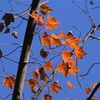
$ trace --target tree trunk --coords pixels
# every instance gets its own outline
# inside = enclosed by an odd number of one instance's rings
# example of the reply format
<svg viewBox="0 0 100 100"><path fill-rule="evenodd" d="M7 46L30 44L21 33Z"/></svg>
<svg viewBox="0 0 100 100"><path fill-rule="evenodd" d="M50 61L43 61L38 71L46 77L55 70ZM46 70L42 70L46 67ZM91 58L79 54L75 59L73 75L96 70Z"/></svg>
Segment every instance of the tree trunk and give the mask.
<svg viewBox="0 0 100 100"><path fill-rule="evenodd" d="M33 37L36 24L36 20L32 19L34 18L29 17L27 26L24 40L22 48L22 50L19 62L17 74L15 85L13 93L12 100L20 100L21 96L22 96L23 87L26 74L27 66L27 64L29 59L31 48ZM33 0L32 2L31 9L30 13L32 13L33 10L38 11L40 0Z"/></svg>

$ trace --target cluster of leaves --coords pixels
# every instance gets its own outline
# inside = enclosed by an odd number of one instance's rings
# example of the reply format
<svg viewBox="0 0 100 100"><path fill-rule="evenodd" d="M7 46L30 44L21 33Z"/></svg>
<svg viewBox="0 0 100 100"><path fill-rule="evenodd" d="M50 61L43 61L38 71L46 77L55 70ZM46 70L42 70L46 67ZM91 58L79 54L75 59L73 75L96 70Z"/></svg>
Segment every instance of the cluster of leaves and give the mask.
<svg viewBox="0 0 100 100"><path fill-rule="evenodd" d="M0 32L1 32L5 29L4 33L6 34L11 32L10 31L9 24L10 26L11 22L14 22L14 17L12 13L5 13L3 17L2 16L2 20L4 20L4 22L0 22ZM18 37L18 33L15 31L13 31L12 33L12 37L13 35L16 39Z"/></svg>

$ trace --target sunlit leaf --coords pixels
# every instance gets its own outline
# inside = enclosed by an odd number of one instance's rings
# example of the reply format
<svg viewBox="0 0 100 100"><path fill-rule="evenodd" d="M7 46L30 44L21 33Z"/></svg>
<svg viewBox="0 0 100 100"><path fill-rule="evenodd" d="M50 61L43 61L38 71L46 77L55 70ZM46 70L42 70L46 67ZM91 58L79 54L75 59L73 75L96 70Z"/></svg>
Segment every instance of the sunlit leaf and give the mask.
<svg viewBox="0 0 100 100"><path fill-rule="evenodd" d="M45 23L45 20L43 16L39 15L39 16L38 20L43 23L44 21Z"/></svg>
<svg viewBox="0 0 100 100"><path fill-rule="evenodd" d="M58 72L61 72L65 77L68 73L69 67L67 64L67 63L62 62L58 64Z"/></svg>
<svg viewBox="0 0 100 100"><path fill-rule="evenodd" d="M4 23L0 23L0 32L2 32L4 28Z"/></svg>
<svg viewBox="0 0 100 100"><path fill-rule="evenodd" d="M38 67L38 71L40 75L40 79L44 81L46 81L46 74L43 67L39 68Z"/></svg>
<svg viewBox="0 0 100 100"><path fill-rule="evenodd" d="M32 14L29 14L31 17L37 20L38 20L38 14L34 11L33 10Z"/></svg>
<svg viewBox="0 0 100 100"><path fill-rule="evenodd" d="M12 90L15 83L15 80L13 76L7 76L9 77L5 77L3 81L3 85L6 86L11 90Z"/></svg>
<svg viewBox="0 0 100 100"><path fill-rule="evenodd" d="M49 30L52 30L58 28L59 23L56 19L55 17L50 17L52 16L48 15L48 21L45 25L45 28Z"/></svg>
<svg viewBox="0 0 100 100"><path fill-rule="evenodd" d="M49 94L45 94L43 98L43 100L52 100L52 96Z"/></svg>
<svg viewBox="0 0 100 100"><path fill-rule="evenodd" d="M41 4L40 8L40 12L44 15L46 15L46 13L49 13L53 11L48 5L48 2L45 2Z"/></svg>
<svg viewBox="0 0 100 100"><path fill-rule="evenodd" d="M84 90L86 94L90 94L91 93L91 89L89 88L85 88L85 90Z"/></svg>
<svg viewBox="0 0 100 100"><path fill-rule="evenodd" d="M84 52L82 47L78 46L76 46L74 50L74 54L77 59L82 59L84 55L85 57L86 53Z"/></svg>
<svg viewBox="0 0 100 100"><path fill-rule="evenodd" d="M52 37L56 39L60 39L62 37L60 35L52 33Z"/></svg>
<svg viewBox="0 0 100 100"><path fill-rule="evenodd" d="M94 83L93 86L94 89L97 85L97 83ZM100 90L100 85L99 88Z"/></svg>
<svg viewBox="0 0 100 100"><path fill-rule="evenodd" d="M58 93L59 89L61 89L61 85L60 87L56 82L54 82L50 85L50 89L55 93Z"/></svg>
<svg viewBox="0 0 100 100"><path fill-rule="evenodd" d="M3 17L2 18L3 21L4 19L6 27L12 22L14 22L14 18L13 14L9 13L5 13Z"/></svg>
<svg viewBox="0 0 100 100"><path fill-rule="evenodd" d="M44 65L44 68L48 71L54 70L54 66L53 68L52 63L51 61L47 61Z"/></svg>
<svg viewBox="0 0 100 100"><path fill-rule="evenodd" d="M45 45L49 47L50 47L50 35L47 34L47 32L44 32L44 34L42 38L41 37L41 42L43 46Z"/></svg>
<svg viewBox="0 0 100 100"><path fill-rule="evenodd" d="M40 53L41 57L46 58L47 58L47 57L49 53L50 52L44 51L44 49L43 47L40 51Z"/></svg>
<svg viewBox="0 0 100 100"><path fill-rule="evenodd" d="M72 88L76 88L75 87L72 83L71 84L69 80L67 83L68 87Z"/></svg>

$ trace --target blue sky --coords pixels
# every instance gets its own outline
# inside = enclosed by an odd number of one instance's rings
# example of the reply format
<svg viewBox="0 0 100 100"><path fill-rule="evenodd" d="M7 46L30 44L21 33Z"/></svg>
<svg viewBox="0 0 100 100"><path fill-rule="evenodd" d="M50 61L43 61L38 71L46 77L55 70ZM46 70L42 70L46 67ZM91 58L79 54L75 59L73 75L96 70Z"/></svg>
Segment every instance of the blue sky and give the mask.
<svg viewBox="0 0 100 100"><path fill-rule="evenodd" d="M71 2L71 0L49 0L49 5L53 10L53 12L49 14L57 19L60 23L59 28L51 31L49 31L45 29L41 32L46 31L48 32L48 34L56 33L54 34L60 34L61 29L62 30L66 33L70 31L71 30L72 31L74 36L78 38L80 34L77 29L76 29L71 26L74 26L78 28L81 32L81 38L83 39L91 27L91 25L89 21L86 19L88 18L84 12L83 12ZM23 21L23 23L17 28L13 29L13 27L16 27L21 22L21 18L17 18L16 20L15 18L15 23L12 23L9 27L11 28L11 32L8 34L3 34L4 30L0 35L0 49L2 50L3 54L4 55L5 55L12 51L16 48L23 43L24 36L26 27L27 25L27 21ZM85 100L88 95L84 93L84 88L88 87L82 78L83 77L79 77L79 80L82 86L82 88L80 88L80 87L77 80L75 76L68 75L68 77L66 78L61 74L57 74L54 78L54 80L59 80L59 85L65 86L64 87L64 88L70 96L72 98L76 100ZM93 63L98 62L100 62L100 49L100 40L91 39L87 40L88 41L82 45L83 48L86 53L87 51L87 54L83 59L78 61L78 66L80 69L80 73L83 74L87 72L87 71ZM0 64L0 96L6 97L8 95L12 93L12 91L8 89L9 88L3 86L3 80L5 76L8 76L2 70L4 69L3 68L7 71L14 74L17 72L18 64L15 63L8 60L4 58L2 58ZM99 76L100 72L99 74L100 67L99 69L100 64L96 65L95 65L90 72L86 77L84 77L86 82L88 83L91 89L93 89L91 85L95 82L99 82L100 81ZM89 2L89 0L87 0L87 1L88 10L90 15L93 19L96 25L97 23L97 26L100 22L100 8L92 10L90 9L97 6L100 6L100 0L95 0L94 2L95 4L94 5L90 5ZM12 0L11 0L11 4L13 9L16 13L19 13L28 8L28 6L25 6L18 3L20 1L27 5L31 4L31 0L14 0L17 2L16 3ZM44 61L45 60L41 58L39 54L39 52L42 47L37 36L34 36L32 47L33 55L33 57L37 57L42 61ZM67 100L67 95L62 91L64 90L60 90L58 95L50 91L51 96L52 94L53 100ZM7 0L0 0L0 10L2 10L5 12L11 12L11 7ZM21 100L29 100L30 98L33 94L30 90L28 86L25 84L23 93L25 98ZM12 54L6 57L13 59L11 60L13 60L18 62L20 57L21 48L19 48ZM29 64L27 75L26 77L27 79L32 78L31 73L35 68L39 66L40 67L39 65L33 65L30 66ZM82 8L85 10L86 10L86 4L85 2L86 0L73 0L74 1ZM75 85L76 88L74 89L70 89L66 84L67 81L71 81L71 83ZM18 33L18 39L15 39L11 34L12 31L17 31ZM59 56L58 58L54 59L53 65L55 66L61 59ZM95 36L96 36L100 37L99 29L97 32L96 30ZM47 90L44 91L46 92L41 93L40 98L46 93L47 93ZM4 14L5 13L0 12L0 20ZM25 14L24 17L27 18L28 18L28 14ZM49 57L53 56L52 51ZM10 97L5 100L9 100L11 99L11 95ZM17 43L17 45L12 45L13 43ZM1 19L0 22L3 22ZM46 60L47 61L49 58L46 59ZM43 3L44 0L42 0ZM32 59L29 60L32 61ZM2 64L3 62L3 66Z"/></svg>

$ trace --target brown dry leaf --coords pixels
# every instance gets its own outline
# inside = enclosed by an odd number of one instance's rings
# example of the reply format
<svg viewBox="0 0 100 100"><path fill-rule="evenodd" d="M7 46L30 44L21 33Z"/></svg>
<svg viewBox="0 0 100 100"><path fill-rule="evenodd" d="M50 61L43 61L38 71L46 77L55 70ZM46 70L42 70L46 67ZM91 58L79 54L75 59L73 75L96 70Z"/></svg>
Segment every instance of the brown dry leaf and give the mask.
<svg viewBox="0 0 100 100"><path fill-rule="evenodd" d="M29 14L33 19L38 20L38 14L34 11L33 10L32 14Z"/></svg>
<svg viewBox="0 0 100 100"><path fill-rule="evenodd" d="M33 70L32 75L37 81L39 74L36 72L38 71L34 71Z"/></svg>
<svg viewBox="0 0 100 100"><path fill-rule="evenodd" d="M4 31L5 34L10 32L10 28L6 28L5 33Z"/></svg>
<svg viewBox="0 0 100 100"><path fill-rule="evenodd" d="M7 76L9 77L5 77L3 81L3 85L6 86L11 90L12 90L15 83L15 80L13 76Z"/></svg>
<svg viewBox="0 0 100 100"><path fill-rule="evenodd" d="M49 94L45 94L43 98L43 100L52 100L52 96Z"/></svg>
<svg viewBox="0 0 100 100"><path fill-rule="evenodd" d="M49 14L47 20L49 21L45 24L45 28L49 30L52 30L58 28L59 23L56 19L55 17L51 17Z"/></svg>
<svg viewBox="0 0 100 100"><path fill-rule="evenodd" d="M6 27L12 22L14 22L14 18L13 14L9 13L5 13L3 17L2 16L2 20L4 20Z"/></svg>
<svg viewBox="0 0 100 100"><path fill-rule="evenodd" d="M41 4L40 8L40 12L44 15L46 15L46 13L49 13L53 11L48 5L48 2L43 2L45 3Z"/></svg>
<svg viewBox="0 0 100 100"><path fill-rule="evenodd" d="M47 57L49 53L50 52L44 51L44 49L43 47L40 51L40 53L41 57L46 58L47 58Z"/></svg>
<svg viewBox="0 0 100 100"><path fill-rule="evenodd" d="M0 22L0 32L2 32L4 28L4 23Z"/></svg>
<svg viewBox="0 0 100 100"><path fill-rule="evenodd" d="M34 88L34 87L39 85L37 80L35 79L28 79L30 80L26 81L26 85L29 85L31 87L29 88Z"/></svg>
<svg viewBox="0 0 100 100"><path fill-rule="evenodd" d="M47 32L44 32L44 34L42 38L41 37L41 42L43 46L45 45L49 47L50 47L50 35L47 34Z"/></svg>
<svg viewBox="0 0 100 100"><path fill-rule="evenodd" d="M61 89L61 85L60 87L56 82L54 82L50 85L50 89L55 93L58 93L59 89Z"/></svg>
<svg viewBox="0 0 100 100"><path fill-rule="evenodd" d="M77 59L82 59L84 55L85 57L86 53L84 52L82 47L78 46L76 46L74 50L74 54Z"/></svg>
<svg viewBox="0 0 100 100"><path fill-rule="evenodd" d="M56 39L51 36L50 39L50 43L55 47L58 45L62 44L61 43L59 39Z"/></svg>
<svg viewBox="0 0 100 100"><path fill-rule="evenodd" d="M0 48L0 59L3 55L2 50Z"/></svg>
<svg viewBox="0 0 100 100"><path fill-rule="evenodd" d="M52 63L51 61L47 61L44 65L44 68L48 71L54 70L54 66L53 68Z"/></svg>
<svg viewBox="0 0 100 100"><path fill-rule="evenodd" d="M75 87L74 85L70 83L70 81L67 82L68 87L72 88L76 88Z"/></svg>
<svg viewBox="0 0 100 100"><path fill-rule="evenodd" d="M61 72L65 77L68 73L69 68L70 69L67 63L62 62L58 64L58 70L59 74Z"/></svg>
<svg viewBox="0 0 100 100"><path fill-rule="evenodd" d="M68 34L64 37L66 37L66 41L68 45L72 48L75 48L78 44L81 39L79 38L73 37L73 36L72 32L68 32Z"/></svg>
<svg viewBox="0 0 100 100"><path fill-rule="evenodd" d="M38 71L40 75L40 79L44 81L46 81L46 74L43 67L39 68L38 67Z"/></svg>
<svg viewBox="0 0 100 100"><path fill-rule="evenodd" d="M91 93L91 89L89 88L85 88L85 90L84 90L86 94L90 94Z"/></svg>
<svg viewBox="0 0 100 100"><path fill-rule="evenodd" d="M61 55L64 62L65 63L69 63L72 64L70 63L75 64L75 62L72 57L72 53L67 50L64 50Z"/></svg>

